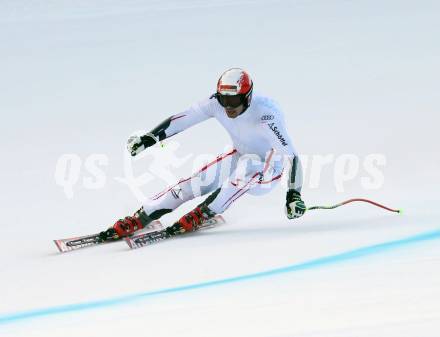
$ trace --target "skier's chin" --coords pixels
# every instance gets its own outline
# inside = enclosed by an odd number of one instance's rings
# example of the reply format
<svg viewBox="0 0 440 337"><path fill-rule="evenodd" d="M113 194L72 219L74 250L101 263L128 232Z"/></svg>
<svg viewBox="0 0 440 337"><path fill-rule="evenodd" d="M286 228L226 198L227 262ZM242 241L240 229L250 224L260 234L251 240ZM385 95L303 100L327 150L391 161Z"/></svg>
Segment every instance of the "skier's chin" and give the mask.
<svg viewBox="0 0 440 337"><path fill-rule="evenodd" d="M243 111L243 105L242 105L238 107L233 109L227 108L225 108L225 111L228 117L231 118L235 118L239 116Z"/></svg>

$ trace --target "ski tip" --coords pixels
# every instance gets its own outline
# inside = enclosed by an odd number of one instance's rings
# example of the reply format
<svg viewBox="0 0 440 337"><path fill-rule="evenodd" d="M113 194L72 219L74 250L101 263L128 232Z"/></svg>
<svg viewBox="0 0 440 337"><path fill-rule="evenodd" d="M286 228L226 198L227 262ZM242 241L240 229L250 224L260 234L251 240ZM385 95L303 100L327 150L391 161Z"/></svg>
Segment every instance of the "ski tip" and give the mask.
<svg viewBox="0 0 440 337"><path fill-rule="evenodd" d="M60 253L63 253L63 250L60 244L60 241L58 240L53 240L53 241L57 247Z"/></svg>
<svg viewBox="0 0 440 337"><path fill-rule="evenodd" d="M404 212L404 210L402 209L398 209L397 212L398 214L402 215Z"/></svg>

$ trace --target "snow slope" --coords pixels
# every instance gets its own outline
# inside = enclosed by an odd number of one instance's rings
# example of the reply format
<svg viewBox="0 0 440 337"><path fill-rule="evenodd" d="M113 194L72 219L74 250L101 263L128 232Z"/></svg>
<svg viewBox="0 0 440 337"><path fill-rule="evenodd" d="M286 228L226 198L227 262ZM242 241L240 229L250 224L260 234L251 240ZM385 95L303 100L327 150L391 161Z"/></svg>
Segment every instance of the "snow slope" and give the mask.
<svg viewBox="0 0 440 337"><path fill-rule="evenodd" d="M440 7L435 1L276 1L31 1L1 1L0 6L0 93L2 166L0 203L2 211L0 257L0 336L119 336L124 334L162 336L249 336L280 337L303 336L438 336L440 329L440 233L437 189L439 185L438 80L440 76L437 14ZM243 66L254 76L255 88L275 97L284 109L293 139L304 158L331 154L336 158L353 153L360 161L359 173L342 185L334 176L339 172L332 163L323 169L318 186L313 183L312 160L307 163L304 197L308 205L333 203L355 196L367 197L406 210L403 215L390 214L367 205L349 205L333 211L315 211L296 221L288 221L283 214L284 186L264 198L244 197L225 214L227 225L130 252L123 242L60 255L51 239L96 232L139 207L139 194L152 195L174 178L189 175L199 154L215 156L229 143L226 133L213 120L197 126L134 162L128 162L124 147L127 136L137 130L148 130L170 115L213 92L218 74L230 66ZM129 171L138 176L160 156L180 159L135 192L123 182ZM82 164L70 197L57 182L57 163L64 154L75 154ZM387 161L382 168L384 183L377 189L364 189L361 178L369 175L363 164L368 154L381 154ZM85 162L97 154L104 158L100 165L106 181L97 185ZM162 219L166 225L195 205L195 201Z"/></svg>

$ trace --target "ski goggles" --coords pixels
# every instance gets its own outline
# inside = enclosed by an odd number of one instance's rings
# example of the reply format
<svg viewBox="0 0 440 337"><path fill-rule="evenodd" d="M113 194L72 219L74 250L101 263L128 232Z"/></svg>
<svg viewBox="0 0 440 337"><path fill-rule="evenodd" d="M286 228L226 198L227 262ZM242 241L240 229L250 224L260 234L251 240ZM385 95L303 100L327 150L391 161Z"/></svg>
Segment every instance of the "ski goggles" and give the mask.
<svg viewBox="0 0 440 337"><path fill-rule="evenodd" d="M236 108L243 104L244 104L245 97L243 96L246 96L241 94L237 95L222 95L218 93L217 93L216 97L219 103L222 107L225 107Z"/></svg>

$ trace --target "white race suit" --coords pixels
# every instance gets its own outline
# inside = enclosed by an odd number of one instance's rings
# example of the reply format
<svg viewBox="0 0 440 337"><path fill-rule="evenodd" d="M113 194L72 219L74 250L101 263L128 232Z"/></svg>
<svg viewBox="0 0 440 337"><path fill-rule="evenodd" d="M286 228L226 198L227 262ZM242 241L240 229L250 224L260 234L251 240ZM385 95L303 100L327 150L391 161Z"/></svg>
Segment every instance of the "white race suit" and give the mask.
<svg viewBox="0 0 440 337"><path fill-rule="evenodd" d="M222 213L237 200L246 194L261 195L270 191L276 186L283 174L285 163L290 163L289 188L301 191L302 181L301 166L299 162L295 148L287 131L283 114L278 105L270 98L255 94L247 110L236 118L229 118L224 109L213 96L193 105L188 109L169 118L154 129L151 133L160 140L168 138L210 118L215 118L225 129L232 139L233 147L231 151L220 155L212 162L206 165L189 177L179 181L162 192L150 198L143 203L143 207L146 213L154 218L158 217L175 209L188 200L213 192L205 202L209 209L218 214Z"/></svg>

